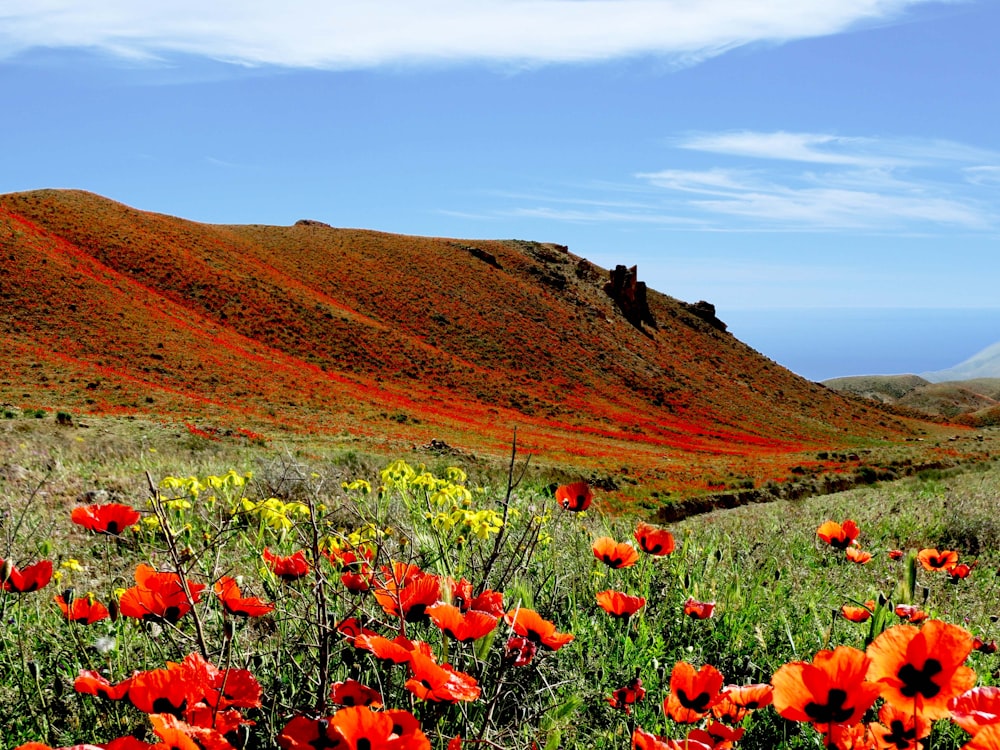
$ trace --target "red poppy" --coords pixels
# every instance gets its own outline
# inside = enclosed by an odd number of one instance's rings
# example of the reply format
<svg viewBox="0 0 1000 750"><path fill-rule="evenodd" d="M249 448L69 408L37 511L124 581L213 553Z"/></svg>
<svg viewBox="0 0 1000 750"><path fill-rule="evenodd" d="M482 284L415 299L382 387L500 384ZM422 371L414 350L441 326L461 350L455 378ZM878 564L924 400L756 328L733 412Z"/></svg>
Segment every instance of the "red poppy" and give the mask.
<svg viewBox="0 0 1000 750"><path fill-rule="evenodd" d="M970 564L964 563L960 563L956 565L949 570L950 580L951 583L958 583L958 581L967 578L978 564L978 560Z"/></svg>
<svg viewBox="0 0 1000 750"><path fill-rule="evenodd" d="M636 702L645 698L646 691L642 684L641 678L637 676L626 685L619 688L613 691L611 696L605 699L608 704L613 708L624 711L627 715L631 715L632 707Z"/></svg>
<svg viewBox="0 0 1000 750"><path fill-rule="evenodd" d="M350 571L346 572L341 575L341 581L347 590L356 594L364 593L370 590L371 586L371 572L363 569L359 572L354 572Z"/></svg>
<svg viewBox="0 0 1000 750"><path fill-rule="evenodd" d="M9 561L0 560L0 578L3 590L14 593L26 593L35 591L42 588L48 584L52 576L52 562L48 560L43 560L27 566L20 570Z"/></svg>
<svg viewBox="0 0 1000 750"><path fill-rule="evenodd" d="M893 560L898 560L902 558L904 554L903 550L899 549L890 549L888 553L889 558Z"/></svg>
<svg viewBox="0 0 1000 750"><path fill-rule="evenodd" d="M948 705L952 720L970 734L976 735L987 726L1000 724L1000 687L991 686L973 688L949 700Z"/></svg>
<svg viewBox="0 0 1000 750"><path fill-rule="evenodd" d="M380 693L376 690L352 679L334 684L331 689L330 698L333 703L344 706L368 706L383 707L383 699Z"/></svg>
<svg viewBox="0 0 1000 750"><path fill-rule="evenodd" d="M842 606L841 613L844 618L852 622L859 623L867 621L872 615L872 611L875 607L875 602L869 599L864 606L859 606L846 604Z"/></svg>
<svg viewBox="0 0 1000 750"><path fill-rule="evenodd" d="M709 720L703 730L695 730L700 732L704 732L705 738L710 744L713 750L727 750L733 747L733 743L740 741L745 733L745 729L741 727L734 728L718 722ZM688 739L696 738L700 739L701 735L695 735L693 731L688 733Z"/></svg>
<svg viewBox="0 0 1000 750"><path fill-rule="evenodd" d="M304 551L300 550L289 556L275 555L266 546L263 551L262 556L272 573L286 582L290 582L307 575L312 568L305 556Z"/></svg>
<svg viewBox="0 0 1000 750"><path fill-rule="evenodd" d="M679 747L673 740L647 732L640 727L636 727L633 732L632 737L632 750L673 750Z"/></svg>
<svg viewBox="0 0 1000 750"><path fill-rule="evenodd" d="M476 640L493 631L498 622L499 618L480 611L471 610L463 614L459 608L448 604L438 604L427 609L426 613L430 618L445 634L454 639L462 642Z"/></svg>
<svg viewBox="0 0 1000 750"><path fill-rule="evenodd" d="M232 747L219 731L213 728L193 726L169 714L150 714L149 719L154 733L164 741L155 746L164 750L200 750L204 748L208 750L227 750Z"/></svg>
<svg viewBox="0 0 1000 750"><path fill-rule="evenodd" d="M709 619L714 615L715 602L701 602L689 597L684 603L684 614L694 619Z"/></svg>
<svg viewBox="0 0 1000 750"><path fill-rule="evenodd" d="M642 597L632 596L613 590L607 590L596 593L596 600L599 606L607 613L617 618L628 618L646 605L646 599Z"/></svg>
<svg viewBox="0 0 1000 750"><path fill-rule="evenodd" d="M509 665L517 667L529 665L537 653L537 644L526 637L520 636L512 636L508 640L505 646L504 659Z"/></svg>
<svg viewBox="0 0 1000 750"><path fill-rule="evenodd" d="M191 609L193 603L200 601L200 593L206 585L186 580L191 597L190 602L185 592L181 579L176 573L158 572L146 564L138 564L135 573L136 586L126 590L119 599L119 608L122 615L147 621L175 623Z"/></svg>
<svg viewBox="0 0 1000 750"><path fill-rule="evenodd" d="M821 728L827 728L832 724L851 725L860 721L879 695L879 686L865 680L871 662L865 652L846 646L839 646L834 651L822 650L816 654L812 663L799 661L787 663L779 668L772 678L773 704L780 715L793 721L810 722Z"/></svg>
<svg viewBox="0 0 1000 750"><path fill-rule="evenodd" d="M463 611L467 611L470 607L470 603L474 596L472 583L468 580L464 578L457 580L449 576L444 576L440 578L441 585L442 601L453 604L458 607Z"/></svg>
<svg viewBox="0 0 1000 750"><path fill-rule="evenodd" d="M972 687L976 678L975 671L962 665L972 649L972 635L960 627L936 620L929 620L919 629L911 625L898 625L883 632L869 646L867 651L872 663L867 677L880 688L884 699L901 710L921 714L931 722L948 715L947 701Z"/></svg>
<svg viewBox="0 0 1000 750"><path fill-rule="evenodd" d="M772 704L774 690L772 685L759 683L740 686L732 685L726 687L724 694L732 703L748 710L756 710Z"/></svg>
<svg viewBox="0 0 1000 750"><path fill-rule="evenodd" d="M670 531L652 526L641 521L637 526L634 536L642 551L648 554L656 556L663 556L672 553L675 548L675 541Z"/></svg>
<svg viewBox="0 0 1000 750"><path fill-rule="evenodd" d="M430 742L421 730L418 722L409 712L401 710L374 711L364 706L341 708L330 720L330 725L342 739L344 750L364 750L370 748L391 748L395 750L430 750ZM312 748L318 747L313 743Z"/></svg>
<svg viewBox="0 0 1000 750"><path fill-rule="evenodd" d="M962 746L961 750L996 750L1000 745L1000 725L989 725L982 729L974 736L970 742Z"/></svg>
<svg viewBox="0 0 1000 750"><path fill-rule="evenodd" d="M441 581L436 575L421 572L418 576L412 577L400 587L392 580L377 585L374 591L376 600L386 613L395 617L401 617L407 622L427 622L426 609L440 601Z"/></svg>
<svg viewBox="0 0 1000 750"><path fill-rule="evenodd" d="M127 699L140 711L151 714L169 713L179 717L182 711L192 706L204 697L206 686L187 670L179 668L156 669L137 673L131 678L127 695Z"/></svg>
<svg viewBox="0 0 1000 750"><path fill-rule="evenodd" d="M71 514L71 521L92 531L109 535L118 535L127 528L138 523L141 517L138 511L127 505L116 503L81 506L74 508Z"/></svg>
<svg viewBox="0 0 1000 750"><path fill-rule="evenodd" d="M338 568L350 570L358 570L367 567L366 563L374 557L374 550L367 547L347 548L333 547L323 553L332 564Z"/></svg>
<svg viewBox="0 0 1000 750"><path fill-rule="evenodd" d="M942 570L947 571L951 571L958 563L959 555L957 551L951 550L938 550L934 548L921 549L916 557L925 570L930 571Z"/></svg>
<svg viewBox="0 0 1000 750"><path fill-rule="evenodd" d="M719 721L732 725L740 724L749 713L749 709L740 706L731 700L727 692L728 688L722 692L722 696L718 702L712 706L711 713L713 717Z"/></svg>
<svg viewBox="0 0 1000 750"><path fill-rule="evenodd" d="M670 681L670 692L663 704L663 709L673 720L683 723L692 723L704 717L721 698L721 691L723 684L723 675L715 668L707 664L697 670L691 664L682 661L676 663L672 671Z"/></svg>
<svg viewBox="0 0 1000 750"><path fill-rule="evenodd" d="M869 728L878 750L915 750L924 746L919 740L927 736L931 730L931 723L922 716L902 711L889 704L883 704L879 712L879 723L870 723Z"/></svg>
<svg viewBox="0 0 1000 750"><path fill-rule="evenodd" d="M338 632L344 635L347 642L353 645L357 645L355 640L360 636L373 636L378 634L373 631L363 627L357 618L352 617L344 620L337 624L336 628Z"/></svg>
<svg viewBox="0 0 1000 750"><path fill-rule="evenodd" d="M284 750L345 750L344 740L337 729L330 723L330 717L315 719L304 716L296 716L287 723L277 737L277 744Z"/></svg>
<svg viewBox="0 0 1000 750"><path fill-rule="evenodd" d="M593 498L593 494L587 483L583 481L580 481L558 487L555 493L555 499L565 509L576 512L585 511L590 505Z"/></svg>
<svg viewBox="0 0 1000 750"><path fill-rule="evenodd" d="M894 613L901 618L911 623L918 623L927 619L927 613L919 609L917 605L900 604L895 607Z"/></svg>
<svg viewBox="0 0 1000 750"><path fill-rule="evenodd" d="M53 598L67 621L76 622L87 625L110 617L107 607L95 599L92 594L79 598L74 597L70 594L68 603L65 598L65 593Z"/></svg>
<svg viewBox="0 0 1000 750"><path fill-rule="evenodd" d="M992 654L997 652L998 648L996 641L992 639L990 642L986 642L980 637L976 636L973 640L973 649L985 654Z"/></svg>
<svg viewBox="0 0 1000 750"><path fill-rule="evenodd" d="M851 562L858 564L867 564L872 558L872 554L859 548L854 546L851 546L846 549L846 559Z"/></svg>
<svg viewBox="0 0 1000 750"><path fill-rule="evenodd" d="M614 569L619 569L633 566L638 561L639 557L637 550L630 544L626 542L617 543L607 536L596 539L592 546L594 557Z"/></svg>
<svg viewBox="0 0 1000 750"><path fill-rule="evenodd" d="M354 647L371 652L376 658L396 664L404 664L409 663L412 652L420 646L426 647L429 653L429 646L410 640L400 634L391 640L379 635L372 633L358 635L354 640Z"/></svg>
<svg viewBox="0 0 1000 750"><path fill-rule="evenodd" d="M240 712L234 709L217 710L204 703L199 703L184 711L182 718L185 722L193 727L211 728L223 735L236 731L241 726L255 723L244 718Z"/></svg>
<svg viewBox="0 0 1000 750"><path fill-rule="evenodd" d="M505 614L504 618L515 633L532 641L537 645L542 645L551 650L557 650L574 639L574 635L566 633L558 633L554 624L544 619L534 610L519 608Z"/></svg>
<svg viewBox="0 0 1000 750"><path fill-rule="evenodd" d="M276 606L264 602L258 597L241 598L241 593L237 582L229 576L223 576L215 583L214 591L222 603L225 611L232 615L247 617L258 617L273 611Z"/></svg>
<svg viewBox="0 0 1000 750"><path fill-rule="evenodd" d="M405 687L422 700L441 702L474 701L480 696L480 689L475 679L469 675L453 670L448 664L438 665L433 658L419 651L412 651L409 663L413 676L405 683Z"/></svg>
<svg viewBox="0 0 1000 750"><path fill-rule="evenodd" d="M834 548L840 550L845 550L852 544L859 534L859 529L856 523L852 520L848 519L842 524L829 520L823 523L817 530L817 535L825 542Z"/></svg>
<svg viewBox="0 0 1000 750"><path fill-rule="evenodd" d="M131 682L131 678L118 683L112 683L98 672L91 670L81 670L74 683L74 689L77 693L102 697L109 700L121 700L127 695Z"/></svg>

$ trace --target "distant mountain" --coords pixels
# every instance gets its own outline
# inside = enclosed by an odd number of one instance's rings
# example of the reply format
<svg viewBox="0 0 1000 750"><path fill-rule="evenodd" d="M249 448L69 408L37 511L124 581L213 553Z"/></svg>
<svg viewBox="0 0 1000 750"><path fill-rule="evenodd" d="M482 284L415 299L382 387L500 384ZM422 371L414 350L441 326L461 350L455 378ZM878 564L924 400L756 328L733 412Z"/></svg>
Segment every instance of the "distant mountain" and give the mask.
<svg viewBox="0 0 1000 750"><path fill-rule="evenodd" d="M951 368L942 370L922 373L922 377L932 382L956 381L980 378L1000 378L1000 341L986 348L964 361Z"/></svg>
<svg viewBox="0 0 1000 750"><path fill-rule="evenodd" d="M0 372L0 402L128 414L335 436L395 450L436 440L474 452L503 452L516 426L520 447L550 460L616 472L627 466L667 486L709 487L720 484L709 475L781 476L805 451L857 444L857 439L905 439L926 427L805 380L759 354L730 335L709 303L688 304L644 287L633 268L603 269L555 244L515 240L466 240L406 236L334 227L306 219L293 226L212 226L139 210L81 191L44 190L0 196L0 333L4 365Z"/></svg>

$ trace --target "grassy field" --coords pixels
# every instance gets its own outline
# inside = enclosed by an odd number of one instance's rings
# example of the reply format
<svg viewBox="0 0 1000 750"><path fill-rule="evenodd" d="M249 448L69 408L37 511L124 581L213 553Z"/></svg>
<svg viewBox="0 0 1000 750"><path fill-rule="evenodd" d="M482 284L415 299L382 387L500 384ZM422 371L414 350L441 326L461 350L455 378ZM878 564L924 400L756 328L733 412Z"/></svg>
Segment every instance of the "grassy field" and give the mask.
<svg viewBox="0 0 1000 750"><path fill-rule="evenodd" d="M676 546L670 554L646 554L636 534L640 518L611 514L599 488L584 513L561 508L552 487L576 479L526 467L522 460L471 463L431 453L394 461L310 442L263 445L251 435L204 435L181 426L115 419L69 428L25 415L0 421L0 551L8 584L38 572L38 590L0 592L0 699L10 722L5 749L35 740L56 747L86 742L122 747L192 748L477 747L487 748L678 747L726 747L742 729L737 748L871 747L835 723L821 729L790 718L804 688L790 695L786 684L822 651L848 646L874 660L886 635L916 637L893 610L901 603L926 612L927 652L948 666L929 641L947 622L952 652L997 638L996 592L1000 525L996 512L1000 475L991 462L835 494L700 515L668 527ZM769 684L777 673L775 704L739 715L722 700L714 710L732 721L704 735L721 686ZM70 519L73 509L116 502L139 510L140 521L117 534L99 534ZM995 729L982 729L974 742L944 711L923 744L936 750L989 747ZM858 564L816 536L821 523L848 519L861 529L852 547L873 555ZM967 578L920 566L914 553L927 548L955 551L972 568ZM53 598L105 604L112 615L89 624L68 621ZM981 687L995 684L998 656L973 649L963 661ZM598 603L605 590L645 599L632 616L612 616ZM811 702L836 706L836 689L853 701L860 680L815 689ZM887 693L843 722L885 723ZM843 618L842 605L870 602L875 616L857 624ZM301 553L308 571L276 567L265 558ZM351 680L379 692L380 711L348 705L371 700ZM240 602L216 584L231 579L247 601ZM625 545L599 558L601 536ZM961 671L935 694L945 696L968 676ZM144 564L166 575L146 577Z"/></svg>

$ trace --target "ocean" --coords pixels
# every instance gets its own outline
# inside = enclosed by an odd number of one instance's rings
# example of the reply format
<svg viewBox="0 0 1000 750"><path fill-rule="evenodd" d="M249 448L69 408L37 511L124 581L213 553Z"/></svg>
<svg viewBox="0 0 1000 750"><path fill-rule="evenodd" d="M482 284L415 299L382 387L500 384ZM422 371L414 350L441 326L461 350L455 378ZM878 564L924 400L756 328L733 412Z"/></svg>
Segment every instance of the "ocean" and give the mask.
<svg viewBox="0 0 1000 750"><path fill-rule="evenodd" d="M852 375L920 373L950 368L1000 340L1000 308L967 309L855 308L720 309L716 313L734 336L781 365L812 381Z"/></svg>

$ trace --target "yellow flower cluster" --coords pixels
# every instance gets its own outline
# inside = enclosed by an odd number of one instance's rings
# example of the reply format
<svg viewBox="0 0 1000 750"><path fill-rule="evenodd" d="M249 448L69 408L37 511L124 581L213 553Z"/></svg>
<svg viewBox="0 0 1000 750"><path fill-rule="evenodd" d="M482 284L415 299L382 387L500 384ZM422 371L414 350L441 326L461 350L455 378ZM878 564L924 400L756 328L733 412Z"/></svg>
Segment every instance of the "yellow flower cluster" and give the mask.
<svg viewBox="0 0 1000 750"><path fill-rule="evenodd" d="M270 498L257 502L244 498L240 501L240 507L243 513L257 517L263 526L280 531L286 531L291 529L297 516L309 516L309 508L305 504L293 501L287 503L275 498Z"/></svg>

